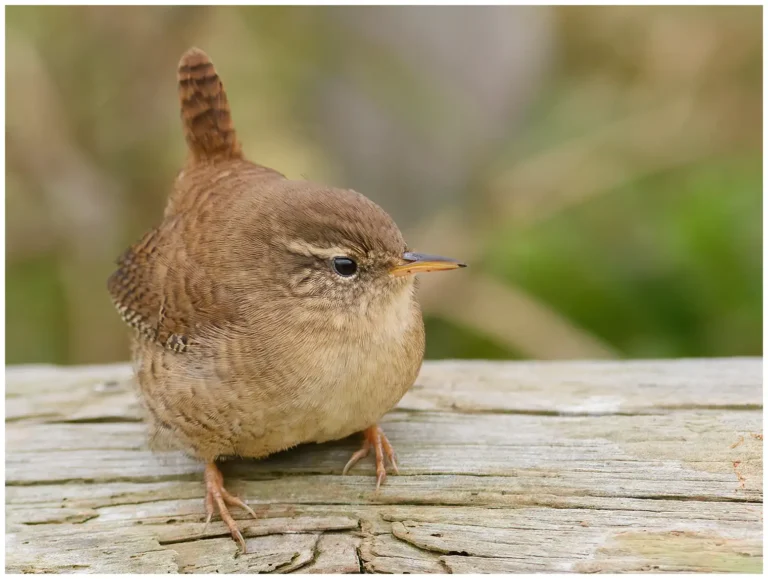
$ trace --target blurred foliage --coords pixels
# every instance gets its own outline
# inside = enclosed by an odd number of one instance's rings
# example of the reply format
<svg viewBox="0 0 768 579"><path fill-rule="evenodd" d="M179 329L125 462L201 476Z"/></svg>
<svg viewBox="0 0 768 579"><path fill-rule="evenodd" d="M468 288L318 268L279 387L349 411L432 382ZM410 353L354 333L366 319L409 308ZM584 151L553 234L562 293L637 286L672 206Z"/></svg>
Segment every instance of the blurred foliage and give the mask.
<svg viewBox="0 0 768 579"><path fill-rule="evenodd" d="M424 239L424 249L455 254L472 262L464 281L446 280L439 293L424 292L429 358L547 358L594 355L644 357L762 355L762 20L760 7L563 7L552 9L555 57L517 123L510 123L504 139L473 161L471 181L457 197L436 205L434 218L411 227L406 237ZM127 333L111 306L104 287L115 257L160 218L169 186L184 157L173 82L176 59L190 45L200 45L212 55L226 83L239 131L249 156L297 178L344 184L345 164L318 136L318 86L341 69L350 42L371 54L356 78L371 99L391 103L391 115L425 127L457 105L385 48L338 25L339 8L305 7L214 8L194 7L7 7L6 91L6 362L93 363L127 358ZM379 201L397 217L408 208L395 199ZM438 234L441 218L459 215L445 235Z"/></svg>
<svg viewBox="0 0 768 579"><path fill-rule="evenodd" d="M760 158L756 157L720 160L661 173L627 184L615 193L558 216L530 230L501 232L486 258L491 271L538 296L578 324L586 327L620 350L640 357L730 355L760 351L759 325L762 300L760 261L760 220L748 217L761 215L761 197L753 193L761 184ZM586 309L585 302L598 304Z"/></svg>

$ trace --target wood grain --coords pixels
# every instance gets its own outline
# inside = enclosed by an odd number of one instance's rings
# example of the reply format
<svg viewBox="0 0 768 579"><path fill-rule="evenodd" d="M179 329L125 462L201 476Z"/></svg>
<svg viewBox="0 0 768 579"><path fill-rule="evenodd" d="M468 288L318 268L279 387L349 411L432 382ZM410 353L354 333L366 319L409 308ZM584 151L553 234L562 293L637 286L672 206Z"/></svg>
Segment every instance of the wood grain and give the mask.
<svg viewBox="0 0 768 579"><path fill-rule="evenodd" d="M6 570L12 572L227 572L386 573L714 571L762 571L762 360L756 359L627 362L427 362L416 385L384 420L384 427L398 454L401 476L391 476L377 494L371 461L362 461L345 477L339 473L358 440L303 446L261 461L231 461L222 466L230 490L245 498L260 517L254 521L237 512L251 553L240 557L222 522L213 522L203 533L202 466L178 453L149 453L128 365L67 368L31 366L6 370Z"/></svg>

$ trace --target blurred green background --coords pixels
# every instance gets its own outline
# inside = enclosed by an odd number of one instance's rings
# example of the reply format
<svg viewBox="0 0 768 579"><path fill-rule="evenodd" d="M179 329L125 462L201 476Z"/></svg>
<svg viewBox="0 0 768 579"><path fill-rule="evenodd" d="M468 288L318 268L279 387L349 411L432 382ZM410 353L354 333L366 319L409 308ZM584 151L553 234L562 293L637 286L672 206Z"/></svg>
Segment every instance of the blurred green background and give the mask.
<svg viewBox="0 0 768 579"><path fill-rule="evenodd" d="M185 156L175 93L175 66L184 49L195 44L210 53L227 87L236 125L247 156L293 177L351 187L373 198L394 216L413 248L466 259L472 266L463 272L424 277L420 292L426 315L429 358L613 358L762 355L762 292L762 7L7 7L6 22L6 362L93 363L128 359L128 333L109 301L104 285L118 254L160 219L168 189Z"/></svg>

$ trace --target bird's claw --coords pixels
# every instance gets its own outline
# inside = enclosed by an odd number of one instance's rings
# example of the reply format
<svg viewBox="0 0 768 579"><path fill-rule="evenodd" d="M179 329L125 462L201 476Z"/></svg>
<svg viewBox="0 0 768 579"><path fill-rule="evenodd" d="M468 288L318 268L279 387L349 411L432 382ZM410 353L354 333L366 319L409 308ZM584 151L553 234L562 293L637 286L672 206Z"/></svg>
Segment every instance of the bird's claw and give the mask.
<svg viewBox="0 0 768 579"><path fill-rule="evenodd" d="M248 512L253 518L257 518L256 514L244 501L228 492L223 485L223 476L214 462L206 465L204 477L206 486L205 506L207 515L203 531L203 535L213 516L215 509L217 507L222 520L227 526L234 540L240 545L243 554L247 553L246 543L234 519L229 512L228 506L237 506Z"/></svg>
<svg viewBox="0 0 768 579"><path fill-rule="evenodd" d="M372 447L375 451L376 469L377 478L376 489L378 491L381 485L386 479L387 475L385 463L385 457L392 467L393 470L397 475L399 472L395 457L394 449L379 426L375 425L363 431L365 439L362 448L355 452L344 467L342 474L346 475L351 468L360 460L368 456Z"/></svg>
<svg viewBox="0 0 768 579"><path fill-rule="evenodd" d="M367 457L370 451L371 443L366 439L363 444L363 447L354 453L346 464L342 472L342 475L346 475L350 468L352 468L357 462L363 458Z"/></svg>

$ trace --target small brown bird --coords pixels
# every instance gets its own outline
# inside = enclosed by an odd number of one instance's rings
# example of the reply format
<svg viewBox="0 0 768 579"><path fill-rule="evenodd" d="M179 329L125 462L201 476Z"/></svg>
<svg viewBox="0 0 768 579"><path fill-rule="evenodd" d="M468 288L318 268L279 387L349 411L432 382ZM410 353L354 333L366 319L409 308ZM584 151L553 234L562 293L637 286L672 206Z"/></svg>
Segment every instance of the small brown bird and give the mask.
<svg viewBox="0 0 768 579"><path fill-rule="evenodd" d="M205 462L207 522L217 510L244 552L246 544L227 506L238 506L256 516L244 502L226 491L216 460L233 456L260 458L302 443L336 440L363 431L364 443L344 467L343 473L374 449L378 487L386 477L385 456L396 473L394 450L376 422L399 401L418 376L424 353L424 328L411 274L464 267L456 260L410 252L399 230L387 212L357 192L287 179L277 171L244 160L234 129L225 91L209 57L195 47L184 54L178 66L178 86L184 132L190 155L184 169L178 174L161 223L122 255L107 287L123 320L134 329L133 354L141 399L147 413L153 447L178 448Z"/></svg>

